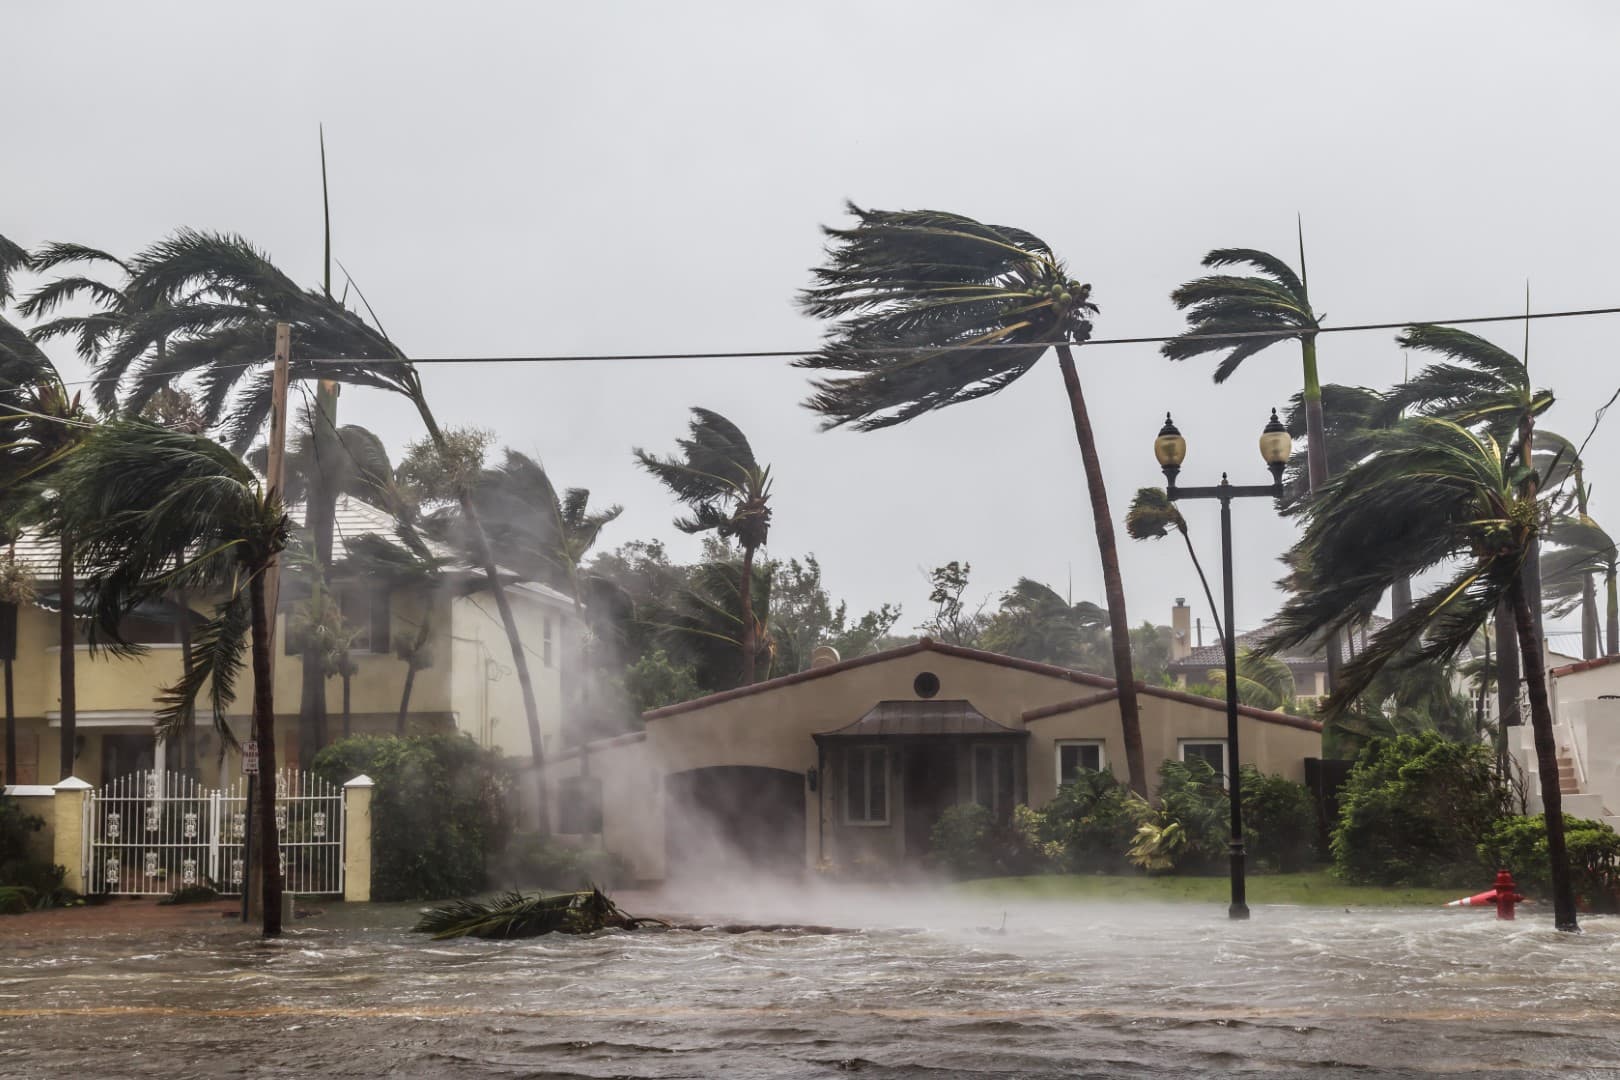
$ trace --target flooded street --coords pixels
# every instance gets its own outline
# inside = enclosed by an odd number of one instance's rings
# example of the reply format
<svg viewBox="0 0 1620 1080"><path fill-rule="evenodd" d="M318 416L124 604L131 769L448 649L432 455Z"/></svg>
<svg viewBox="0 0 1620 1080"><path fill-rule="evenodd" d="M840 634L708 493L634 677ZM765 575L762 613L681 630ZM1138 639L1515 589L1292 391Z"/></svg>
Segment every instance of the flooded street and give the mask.
<svg viewBox="0 0 1620 1080"><path fill-rule="evenodd" d="M97 1076L595 1077L1264 1076L1603 1075L1620 1071L1620 920L1588 918L1583 936L1556 935L1544 913L1509 925L1472 912L1363 912L1257 907L1252 923L1230 924L1217 906L1028 906L1005 908L992 901L916 906L915 893L802 905L796 917L867 927L850 934L651 932L507 942L432 942L407 932L411 907L337 907L267 945L231 921L203 919L181 928L75 934L25 917L0 921L0 1077Z"/></svg>

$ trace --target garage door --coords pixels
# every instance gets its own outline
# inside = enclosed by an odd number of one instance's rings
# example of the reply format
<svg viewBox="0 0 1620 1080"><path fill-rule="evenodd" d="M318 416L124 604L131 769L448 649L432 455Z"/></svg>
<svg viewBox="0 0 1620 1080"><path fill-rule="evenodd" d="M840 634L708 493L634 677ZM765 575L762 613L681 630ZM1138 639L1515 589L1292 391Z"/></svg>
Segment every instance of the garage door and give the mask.
<svg viewBox="0 0 1620 1080"><path fill-rule="evenodd" d="M729 766L704 768L669 775L665 778L667 867L671 879L724 870L796 874L805 868L806 782L802 773L770 768Z"/></svg>

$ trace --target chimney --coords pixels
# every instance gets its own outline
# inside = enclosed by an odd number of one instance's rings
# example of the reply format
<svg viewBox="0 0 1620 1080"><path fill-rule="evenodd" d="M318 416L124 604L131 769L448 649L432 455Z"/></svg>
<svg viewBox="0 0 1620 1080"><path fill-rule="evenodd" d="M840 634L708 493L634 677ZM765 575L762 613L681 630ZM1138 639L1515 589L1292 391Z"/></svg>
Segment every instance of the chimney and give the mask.
<svg viewBox="0 0 1620 1080"><path fill-rule="evenodd" d="M818 645L812 650L810 667L814 669L828 666L839 663L841 658L837 649L829 645Z"/></svg>
<svg viewBox="0 0 1620 1080"><path fill-rule="evenodd" d="M1171 626L1172 630L1171 657L1172 661L1186 658L1192 650L1190 608L1186 605L1185 598L1178 597L1172 610Z"/></svg>

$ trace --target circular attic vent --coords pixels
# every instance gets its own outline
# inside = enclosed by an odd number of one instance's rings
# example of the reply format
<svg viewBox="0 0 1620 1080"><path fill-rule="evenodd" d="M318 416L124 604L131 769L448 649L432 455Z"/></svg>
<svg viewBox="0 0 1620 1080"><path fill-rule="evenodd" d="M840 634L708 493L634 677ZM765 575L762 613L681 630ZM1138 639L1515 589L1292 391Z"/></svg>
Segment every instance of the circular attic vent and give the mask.
<svg viewBox="0 0 1620 1080"><path fill-rule="evenodd" d="M940 692L940 680L936 674L925 671L917 676L914 681L913 688L918 697L926 699L935 697Z"/></svg>

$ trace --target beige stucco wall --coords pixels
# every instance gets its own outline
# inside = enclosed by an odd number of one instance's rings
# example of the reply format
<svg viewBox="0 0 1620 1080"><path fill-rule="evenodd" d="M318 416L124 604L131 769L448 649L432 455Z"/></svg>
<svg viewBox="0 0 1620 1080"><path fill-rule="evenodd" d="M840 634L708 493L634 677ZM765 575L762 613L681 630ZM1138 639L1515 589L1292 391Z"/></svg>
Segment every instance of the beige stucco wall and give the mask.
<svg viewBox="0 0 1620 1080"><path fill-rule="evenodd" d="M940 677L939 699L966 699L993 721L1022 730L1024 712L1105 692L1076 680L933 651L922 651L837 670L826 676L782 685L649 719L644 738L591 750L590 771L604 779L604 846L631 859L640 877L655 879L665 876L663 777L691 769L718 766L754 766L802 773L820 767L820 794L806 791L806 852L812 863L820 854L844 864L863 856L891 861L903 854L905 821L898 776L891 772L890 820L887 826L846 826L841 819L837 754L820 761L813 735L849 725L882 700L916 700L912 682L925 670ZM1056 791L1056 741L1071 738L1103 740L1108 763L1123 777L1125 758L1117 702L1108 700L1032 722L1022 765L1029 803L1039 806ZM1140 698L1144 745L1154 783L1159 762L1178 756L1179 739L1225 737L1225 714L1219 701L1206 706L1144 694ZM1300 781L1304 757L1320 755L1320 734L1244 716L1240 720L1241 761ZM582 757L568 755L547 767L553 777L579 774ZM970 788L959 770L958 790L964 800Z"/></svg>

